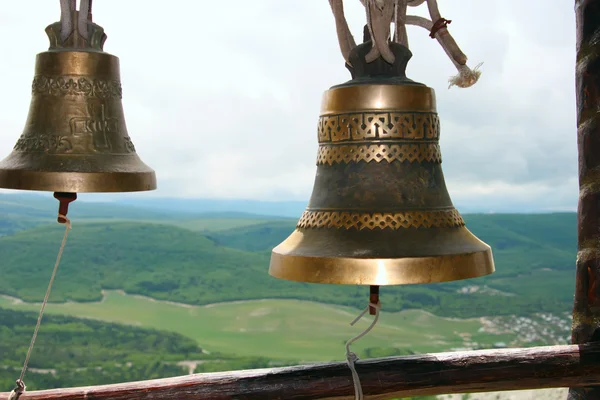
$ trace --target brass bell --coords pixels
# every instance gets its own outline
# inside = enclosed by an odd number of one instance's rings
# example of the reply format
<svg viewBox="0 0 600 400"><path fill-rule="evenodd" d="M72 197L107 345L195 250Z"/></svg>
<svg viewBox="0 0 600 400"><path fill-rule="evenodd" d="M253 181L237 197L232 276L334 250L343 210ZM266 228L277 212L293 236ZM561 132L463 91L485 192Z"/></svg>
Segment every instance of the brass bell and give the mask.
<svg viewBox="0 0 600 400"><path fill-rule="evenodd" d="M9 189L32 190L73 193L82 192L123 192L152 190L156 188L156 179L154 171L141 161L128 134L121 100L122 93L118 58L103 51L103 46L106 36L100 26L88 21L88 39L83 39L75 28L68 38L61 40L61 23L51 24L46 30L50 40L50 49L37 55L30 107L24 130L10 154L0 162L0 187ZM73 11L72 21L78 21L78 12Z"/></svg>
<svg viewBox="0 0 600 400"><path fill-rule="evenodd" d="M334 87L324 93L318 125L318 142L317 169L313 192L308 205L292 234L272 251L269 274L277 278L310 283L371 285L376 299L378 285L423 284L479 277L492 273L494 266L491 248L472 234L453 205L446 187L441 166L440 138L440 122L436 108L435 91L431 88L406 78L405 72L406 64L412 55L408 49L396 43L389 44L397 57L393 66L380 59L368 65L363 58L370 48L370 42L365 42L354 50L351 70L354 80Z"/></svg>

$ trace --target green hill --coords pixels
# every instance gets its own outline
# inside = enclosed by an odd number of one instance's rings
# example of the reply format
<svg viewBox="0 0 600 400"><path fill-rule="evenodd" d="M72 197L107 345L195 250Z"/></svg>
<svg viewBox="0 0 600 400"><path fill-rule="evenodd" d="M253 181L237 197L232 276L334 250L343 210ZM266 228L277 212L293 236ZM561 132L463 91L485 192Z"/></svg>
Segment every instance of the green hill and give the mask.
<svg viewBox="0 0 600 400"><path fill-rule="evenodd" d="M497 271L491 276L472 280L430 285L401 287L392 289L384 288L384 293L393 293L410 303L420 303L426 309L439 312L443 315L461 315L461 309L469 315L490 314L504 315L507 311L515 313L548 310L571 311L574 288L574 266L577 244L576 213L552 213L548 214L473 214L464 216L468 227L473 233L492 247ZM285 239L294 228L295 223L282 221L210 233L210 237L220 244L246 250L261 251L266 254L275 246ZM466 286L480 286L479 290L470 296L456 296L455 292ZM475 301L484 301L486 305L464 304L465 297Z"/></svg>
<svg viewBox="0 0 600 400"><path fill-rule="evenodd" d="M116 203L105 203L78 200L69 207L69 217L78 224L96 222L108 223L116 221L140 222L166 224L196 231L218 231L270 222L291 220L284 218L249 214L240 212L216 212L212 213L184 211L161 211L150 208L144 208L126 204ZM42 195L36 194L0 194L0 236L8 235L37 226L51 224L55 222L59 202L49 194Z"/></svg>
<svg viewBox="0 0 600 400"><path fill-rule="evenodd" d="M189 371L181 362L188 360L202 360L196 371L211 371L269 366L267 361L256 357L234 358L220 354L205 354L194 340L175 333L61 316L45 315L29 365L29 370L24 379L29 390L96 384L104 384L183 375ZM37 313L16 311L0 308L0 391L11 390L19 374L37 318Z"/></svg>
<svg viewBox="0 0 600 400"><path fill-rule="evenodd" d="M225 231L204 233L168 225L174 222L170 220L160 224L122 222L77 224L71 234L51 300L93 301L101 299L101 289L122 289L129 293L192 304L205 304L225 301L270 298L301 299L363 308L369 290L365 287L307 284L277 280L268 276L269 250L291 232L294 224L284 220L248 225ZM529 215L465 215L469 229L493 247L497 270L495 274L486 278L432 285L386 287L382 289L382 299L388 311L421 308L444 316L467 317L489 315L531 314L537 312L563 312L571 310L574 285L574 265L576 250L576 217L574 213ZM62 227L40 226L0 238L0 274L0 292L27 300L41 300L62 234Z"/></svg>
<svg viewBox="0 0 600 400"><path fill-rule="evenodd" d="M220 245L234 248L246 251L263 252L269 252L289 235L295 228L297 220L288 219L288 220L264 222L242 227L213 232L207 235L211 240Z"/></svg>
<svg viewBox="0 0 600 400"><path fill-rule="evenodd" d="M360 312L349 307L294 300L253 300L198 306L183 305L115 291L106 291L102 302L72 302L49 305L46 309L47 315L68 315L74 317L87 318L175 332L196 340L200 347L212 353L229 353L241 356L259 356L284 362L291 360L308 361L329 361L343 359L345 341L363 331L370 322L370 317L362 319L353 327L349 324ZM401 354L446 351L459 348L489 348L499 342L515 347L548 344L562 344L568 332L564 328L569 325L563 315L546 322L541 315L529 318L518 316L524 321L515 323L514 317L504 317L463 319L439 317L422 310L407 310L400 312L390 312L383 310L377 327L353 346L353 351L362 358ZM26 303L0 297L0 307L22 311L38 311L41 304ZM503 329L508 325L510 330Z"/></svg>

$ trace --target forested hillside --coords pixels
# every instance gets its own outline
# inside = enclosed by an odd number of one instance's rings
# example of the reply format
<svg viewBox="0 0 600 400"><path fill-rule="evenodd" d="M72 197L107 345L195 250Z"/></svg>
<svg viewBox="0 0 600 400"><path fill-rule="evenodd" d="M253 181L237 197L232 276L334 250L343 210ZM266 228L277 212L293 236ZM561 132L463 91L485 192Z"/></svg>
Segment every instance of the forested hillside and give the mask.
<svg viewBox="0 0 600 400"><path fill-rule="evenodd" d="M114 320L101 311L112 309L115 322L131 324L132 311L120 320L115 313L135 304L133 299L113 293L103 298L103 290L120 290L157 299L200 305L239 300L266 299L297 299L363 308L368 297L368 287L307 284L277 280L268 275L270 251L293 231L297 219L267 217L238 213L207 214L184 212L163 212L126 205L77 202L70 209L73 226L50 300L54 302L98 302L97 317L83 311L75 316ZM364 357L386 356L426 348L424 340L406 349L407 339L414 341L425 320L438 325L437 350L460 346L490 347L498 342L536 344L561 340L569 326L564 315L572 309L576 247L576 214L570 213L528 215L464 215L468 228L493 248L497 272L484 278L430 285L393 286L381 288L388 325L395 321L407 330L397 344L382 326L361 349ZM281 315L281 302L256 305L237 303L222 320L213 318L214 329L195 337L186 327L205 322L188 319L211 313L177 306L186 312L170 310L148 298L138 299L157 318L141 320L155 329L174 329L177 333L60 316L61 306L48 307L26 379L29 389L110 383L186 374L192 366L195 372L254 368L290 362L313 349L302 351L302 328L294 325L293 320ZM56 203L52 198L0 196L0 294L28 301L42 300L64 229L55 223ZM25 354L37 314L0 308L0 384L6 391L12 388ZM393 315L388 312L420 308L444 317L507 316L480 320L444 320L422 315L417 321L403 322L402 318L422 311ZM248 343L273 347L268 358L260 351L235 354L241 348L248 349ZM315 306L293 301L303 312L317 318ZM276 326L278 331L258 335L255 324L267 324L266 330ZM17 300L3 298L1 304L12 309L20 307ZM550 324L560 324L555 333L543 336ZM337 330L346 329L345 315L340 315ZM271 335L283 335L290 340L270 340ZM221 336L228 339L227 347L219 346ZM27 310L37 311L38 305L25 305ZM330 356L337 359L337 351L333 345ZM269 343L254 342L263 335ZM76 312L66 303L64 312ZM332 328L322 321L324 332ZM202 352L206 342L210 352Z"/></svg>
<svg viewBox="0 0 600 400"><path fill-rule="evenodd" d="M269 363L266 359L216 354L205 354L195 341L179 334L66 317L48 315L44 317L43 326L40 330L25 380L28 390L43 388L63 387L123 382L183 375L189 372L189 368L183 362L187 360L196 361L195 372L267 367ZM19 375L38 314L12 311L0 308L0 392L11 389Z"/></svg>
<svg viewBox="0 0 600 400"><path fill-rule="evenodd" d="M136 217L145 222L123 222L115 218L89 223L85 213L75 221L51 300L97 301L101 299L101 289L119 289L156 298L192 304L204 304L227 301L269 298L291 298L362 307L367 297L367 287L305 284L277 280L268 275L269 252L294 229L295 220L279 220L268 222L258 216L254 224L247 215L239 226L226 230L218 229L219 221L204 225L211 229L193 229L190 221L199 221L198 216L168 218L140 210ZM410 308L422 308L443 316L467 317L489 315L506 315L569 311L572 305L576 237L574 213L530 215L465 215L467 225L471 231L492 246L497 268L496 273L489 277L441 284L386 287L382 289L382 298L390 312ZM4 278L0 282L0 293L31 301L41 300L62 234L62 226L44 224L0 237L0 272ZM21 217L30 213L20 213L19 223L26 224L31 218ZM112 208L112 215L125 215L125 211ZM229 219L229 226L236 226L236 216ZM98 209L97 214L106 216L109 212ZM21 284L25 276L28 285Z"/></svg>

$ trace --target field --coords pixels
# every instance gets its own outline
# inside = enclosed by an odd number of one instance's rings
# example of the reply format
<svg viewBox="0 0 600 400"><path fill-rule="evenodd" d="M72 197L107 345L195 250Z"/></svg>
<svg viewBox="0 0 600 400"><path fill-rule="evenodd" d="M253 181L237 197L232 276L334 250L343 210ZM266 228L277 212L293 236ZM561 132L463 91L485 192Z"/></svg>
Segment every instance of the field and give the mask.
<svg viewBox="0 0 600 400"><path fill-rule="evenodd" d="M344 359L344 343L367 326L369 315L352 328L349 324L368 300L368 287L305 284L274 279L268 275L270 250L293 231L297 219L232 212L193 210L191 202L186 209L151 209L129 205L76 202L68 213L74 223L55 283L31 364L30 387L42 388L86 385L178 375L190 370L202 372L263 367ZM414 353L510 346L526 346L566 343L570 330L576 248L575 213L546 214L464 214L468 229L492 247L497 271L484 278L438 284L382 287L383 314L377 327L353 347L361 359ZM52 198L0 195L0 314L13 313L14 324L0 328L0 382L14 382L14 374L23 358L64 230L55 223L56 203ZM107 354L101 351L107 342Z"/></svg>
<svg viewBox="0 0 600 400"><path fill-rule="evenodd" d="M348 324L359 314L351 308L294 300L261 300L226 303L202 306L187 306L109 291L103 301L95 303L77 303L49 304L45 313L97 319L178 333L193 339L205 350L243 356L259 356L277 360L298 360L302 362L344 360L344 343L351 337L361 332L368 324L368 316L353 327ZM482 327L480 320L457 320L438 317L420 310L410 310L397 313L383 313L378 325L371 333L356 344L355 352L364 357L393 348L401 351L426 352L476 346L480 343L489 346L496 342L509 342L516 334L504 334L498 335L479 332ZM5 297L0 299L0 307L26 311L37 311L40 305L18 302Z"/></svg>
<svg viewBox="0 0 600 400"><path fill-rule="evenodd" d="M364 307L369 292L367 287L304 284L279 280L268 276L269 251L293 230L294 223L288 220L276 220L265 223L258 217L250 226L248 218L232 217L228 224L238 227L217 231L184 229L173 225L183 222L207 227L211 218L190 217L186 219L170 219L159 223L88 220L84 218L75 221L52 295L53 301L100 301L102 290L120 290L157 299L199 305L223 302L272 298L305 300L358 308ZM530 315L542 312L560 314L570 311L572 304L576 242L574 214L550 214L546 215L466 215L468 226L477 235L492 246L497 270L493 275L477 279L426 285L393 286L385 289L387 311L422 309L441 316L463 318L490 316ZM54 225L43 225L17 230L0 238L0 274L0 293L29 301L40 301L64 229ZM142 221L156 220L145 215ZM21 283L26 277L27 285Z"/></svg>

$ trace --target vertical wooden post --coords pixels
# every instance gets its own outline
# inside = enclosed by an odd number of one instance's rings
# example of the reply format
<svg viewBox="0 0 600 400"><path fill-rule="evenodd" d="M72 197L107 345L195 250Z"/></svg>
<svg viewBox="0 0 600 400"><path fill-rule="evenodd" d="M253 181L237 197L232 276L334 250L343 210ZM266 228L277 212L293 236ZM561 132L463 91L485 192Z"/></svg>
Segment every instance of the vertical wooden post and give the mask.
<svg viewBox="0 0 600 400"><path fill-rule="evenodd" d="M600 340L600 123L600 0L575 0L576 24L576 48L577 52L576 69L577 132L579 169L578 238L578 254L576 264L576 283L573 316L572 341L576 344ZM600 388L571 388L568 400L600 400Z"/></svg>

